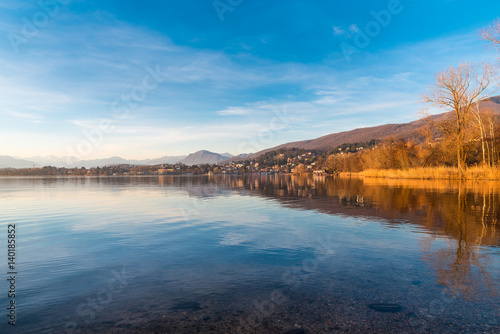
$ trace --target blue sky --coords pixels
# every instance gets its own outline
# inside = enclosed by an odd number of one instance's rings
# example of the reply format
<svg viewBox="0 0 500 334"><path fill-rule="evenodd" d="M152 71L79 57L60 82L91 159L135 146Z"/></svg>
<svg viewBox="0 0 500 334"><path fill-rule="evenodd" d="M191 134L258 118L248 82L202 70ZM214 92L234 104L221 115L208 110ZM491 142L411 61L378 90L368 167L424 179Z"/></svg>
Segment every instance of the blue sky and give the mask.
<svg viewBox="0 0 500 334"><path fill-rule="evenodd" d="M235 154L252 152L290 141L302 140L361 127L412 121L419 117L421 96L432 83L435 73L450 65L468 62L492 61L496 56L478 36L478 31L500 16L500 2L492 0L467 1L463 0L305 1L220 0L146 1L97 1L59 0L25 1L1 0L0 8L0 155L23 157L54 155L58 156L75 155L82 159L100 158L118 155L127 158L152 158L167 155L183 155L202 149Z"/></svg>

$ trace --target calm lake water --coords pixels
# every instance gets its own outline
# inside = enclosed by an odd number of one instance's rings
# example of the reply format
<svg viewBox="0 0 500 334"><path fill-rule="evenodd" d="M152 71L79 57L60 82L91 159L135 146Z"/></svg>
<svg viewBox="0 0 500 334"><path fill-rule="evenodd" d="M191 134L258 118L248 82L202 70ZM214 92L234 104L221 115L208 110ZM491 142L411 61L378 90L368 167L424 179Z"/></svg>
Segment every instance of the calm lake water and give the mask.
<svg viewBox="0 0 500 334"><path fill-rule="evenodd" d="M500 333L500 202L500 183L461 183L279 176L218 177L160 176L156 177L64 178L0 178L0 218L2 247L0 295L2 314L0 327L2 333L300 333ZM16 225L16 329L8 325L9 289L7 259L7 226Z"/></svg>

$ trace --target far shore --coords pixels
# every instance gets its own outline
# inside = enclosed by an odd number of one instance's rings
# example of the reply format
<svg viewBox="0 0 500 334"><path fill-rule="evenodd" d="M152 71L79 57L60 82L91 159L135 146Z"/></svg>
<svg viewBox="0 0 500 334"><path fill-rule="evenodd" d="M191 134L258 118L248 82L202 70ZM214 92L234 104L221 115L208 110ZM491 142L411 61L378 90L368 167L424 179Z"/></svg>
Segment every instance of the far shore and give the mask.
<svg viewBox="0 0 500 334"><path fill-rule="evenodd" d="M305 176L328 177L352 177L380 179L423 180L476 181L500 181L500 167L476 166L466 168L461 170L455 167L446 167L423 167L404 169L369 169L358 172L327 172L321 171L321 173L313 172L300 173L280 172L251 172L243 173L239 172L231 173L195 173L187 172L159 173L155 172L151 173L132 174L128 173L116 173L105 175L79 174L49 174L45 175L25 173L9 175L0 175L0 177L41 177L84 178L115 177L135 177L168 176L207 176L211 177L218 176Z"/></svg>

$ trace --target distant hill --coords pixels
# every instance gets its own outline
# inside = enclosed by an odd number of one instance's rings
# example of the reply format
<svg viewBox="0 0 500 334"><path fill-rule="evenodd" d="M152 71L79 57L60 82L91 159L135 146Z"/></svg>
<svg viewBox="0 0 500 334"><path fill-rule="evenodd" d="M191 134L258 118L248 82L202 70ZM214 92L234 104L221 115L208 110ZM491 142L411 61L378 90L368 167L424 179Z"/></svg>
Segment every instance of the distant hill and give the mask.
<svg viewBox="0 0 500 334"><path fill-rule="evenodd" d="M34 166L39 168L39 165L33 161L15 158L10 156L0 156L0 168L30 168Z"/></svg>
<svg viewBox="0 0 500 334"><path fill-rule="evenodd" d="M264 150L251 155L246 158L251 158L256 157L266 152L282 148L299 148L309 150L317 150L326 151L332 149L345 143L366 142L373 139L382 140L388 137L393 136L400 138L409 138L418 136L417 131L424 127L427 123L423 121L415 121L410 123L398 124L389 124L375 127L359 128L354 130L331 134L311 140L307 140L283 144L273 148Z"/></svg>
<svg viewBox="0 0 500 334"><path fill-rule="evenodd" d="M73 164L76 167L83 167L87 168L107 166L122 164L129 164L129 161L123 158L116 156L108 158L102 159L85 160L79 161Z"/></svg>
<svg viewBox="0 0 500 334"><path fill-rule="evenodd" d="M309 150L329 151L345 143L354 143L367 142L373 139L378 140L383 140L394 135L396 138L417 139L423 137L418 133L428 124L424 121L419 120L408 123L398 124L390 124L373 127L361 128L327 135L314 139L287 143L257 152L250 154L243 158L234 157L226 161L229 162L254 159L268 152L277 150L283 148L295 148Z"/></svg>
<svg viewBox="0 0 500 334"><path fill-rule="evenodd" d="M42 166L48 166L61 167L66 165L68 160L69 161L77 161L79 160L75 157L60 157L52 155L50 156L40 156L28 157L24 159L35 162L37 165Z"/></svg>
<svg viewBox="0 0 500 334"><path fill-rule="evenodd" d="M226 156L208 151L204 150L199 151L189 155L185 158L179 162L188 165L213 164L227 160L231 156Z"/></svg>
<svg viewBox="0 0 500 334"><path fill-rule="evenodd" d="M246 159L252 155L254 154L252 153L243 153L232 157L228 159L223 161L222 163L229 163L246 160ZM260 152L264 152L262 154L266 152L262 151Z"/></svg>
<svg viewBox="0 0 500 334"><path fill-rule="evenodd" d="M45 157L39 156L23 159L16 158L9 156L0 156L0 168L26 168L47 166L75 168L85 167L86 168L110 166L119 164L144 165L175 164L187 156L166 156L154 159L134 160L125 159L117 156L103 159L79 160L75 157L65 157L49 156Z"/></svg>
<svg viewBox="0 0 500 334"><path fill-rule="evenodd" d="M367 142L373 139L381 141L389 137L402 138L410 140L420 141L424 137L419 133L428 123L422 120L418 120L413 122L398 124L390 124L372 127L361 128L327 135L314 139L287 143L251 154L242 159L232 158L227 160L228 162L254 159L265 153L282 148L297 148L301 149L327 151L346 143ZM496 96L483 101L480 104L482 109L487 109L500 116L500 96ZM451 112L439 114L433 116L433 119L440 120L450 116Z"/></svg>
<svg viewBox="0 0 500 334"><path fill-rule="evenodd" d="M154 159L136 160L133 161L131 160L129 161L134 162L130 164L141 165L148 165L169 164L173 164L177 163L186 157L185 155L182 156L166 156L159 158Z"/></svg>
<svg viewBox="0 0 500 334"><path fill-rule="evenodd" d="M86 160L82 160L71 164L71 167L83 167L88 168L109 166L122 164L137 165L149 165L170 164L174 164L186 157L184 156L166 156L159 158L153 159L135 160L125 159L117 156L109 158L101 159Z"/></svg>
<svg viewBox="0 0 500 334"><path fill-rule="evenodd" d="M36 156L28 159L36 164L36 166L44 166L67 167L72 168L79 167L77 168L83 167L87 168L108 166L122 164L141 165L175 164L187 156L166 156L159 158L152 159L134 160L125 159L117 156L103 159L79 160L75 157L64 157L50 156L46 157ZM23 168L21 167L13 167L16 168ZM28 167L32 167L32 165Z"/></svg>

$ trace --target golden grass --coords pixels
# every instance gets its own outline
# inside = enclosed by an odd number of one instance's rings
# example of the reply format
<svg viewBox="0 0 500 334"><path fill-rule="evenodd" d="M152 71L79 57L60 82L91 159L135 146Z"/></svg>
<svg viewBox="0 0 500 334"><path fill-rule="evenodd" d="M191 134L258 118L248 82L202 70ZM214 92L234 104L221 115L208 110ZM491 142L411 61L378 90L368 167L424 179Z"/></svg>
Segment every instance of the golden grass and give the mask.
<svg viewBox="0 0 500 334"><path fill-rule="evenodd" d="M409 179L430 179L453 180L500 180L500 168L483 167L479 166L468 168L462 171L456 168L450 167L437 167L417 168L402 170L390 169L386 170L378 169L368 169L358 174L361 176L375 178Z"/></svg>

